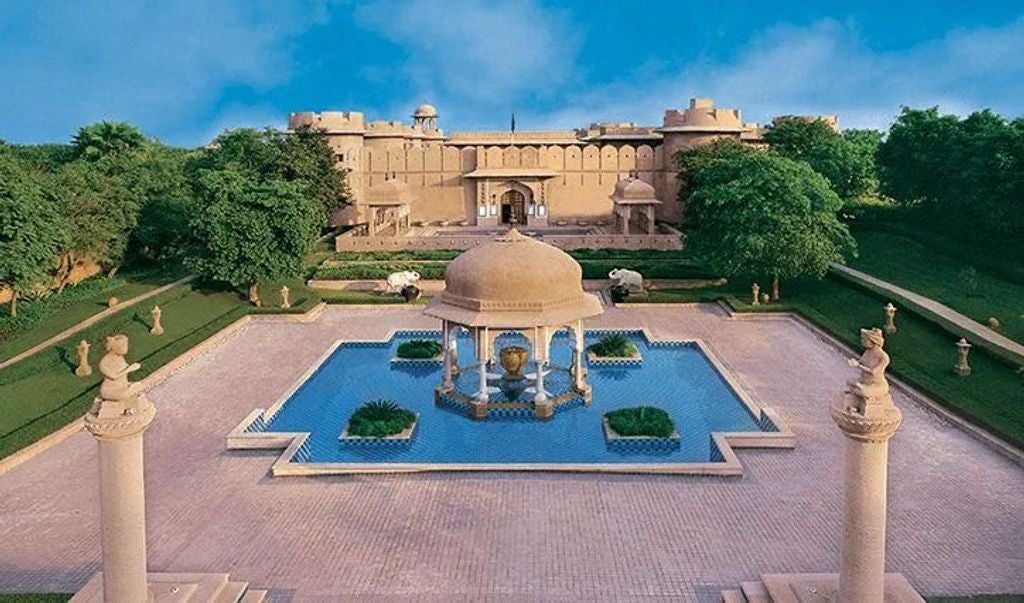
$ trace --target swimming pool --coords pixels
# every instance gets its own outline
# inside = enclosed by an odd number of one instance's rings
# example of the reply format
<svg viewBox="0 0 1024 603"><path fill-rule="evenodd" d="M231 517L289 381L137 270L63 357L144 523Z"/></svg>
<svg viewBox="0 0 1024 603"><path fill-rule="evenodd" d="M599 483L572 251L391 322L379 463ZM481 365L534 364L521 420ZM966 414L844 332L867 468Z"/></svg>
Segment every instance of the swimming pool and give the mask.
<svg viewBox="0 0 1024 603"><path fill-rule="evenodd" d="M441 379L441 362L392 363L398 344L413 339L441 339L438 332L398 332L387 342L346 342L338 345L298 387L273 408L251 414L229 437L229 448L288 447L273 473L339 473L398 470L511 469L689 472L733 472L737 465L728 440L735 446L791 447L792 437L769 409L758 408L740 389L723 377L724 368L696 342L651 342L640 330L623 333L638 347L643 359L639 364L619 366L588 365L588 380L594 391L590 407L579 403L562 406L551 421L536 420L530 411L497 412L484 421L474 421L461 409L434 403L434 389ZM674 420L680 436L678 446L610 446L605 440L602 416L612 409L643 404L664 408ZM420 415L411 441L355 443L338 441L351 413L363 402L381 398L391 399ZM551 363L568 367L571 361L571 338L564 332L554 335L551 347ZM473 364L473 340L463 335L458 346L461 367ZM473 393L479 382L474 370L458 375L456 389ZM498 346L525 344L514 336L502 336ZM588 331L585 337L588 346L605 333ZM549 386L555 390L561 385L554 379Z"/></svg>

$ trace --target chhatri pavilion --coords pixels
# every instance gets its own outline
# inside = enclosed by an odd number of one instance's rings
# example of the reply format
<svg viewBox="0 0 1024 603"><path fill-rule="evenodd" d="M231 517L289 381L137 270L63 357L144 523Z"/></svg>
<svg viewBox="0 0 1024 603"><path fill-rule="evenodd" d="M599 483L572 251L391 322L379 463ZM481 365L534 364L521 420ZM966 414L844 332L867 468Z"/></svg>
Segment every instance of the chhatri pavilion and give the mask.
<svg viewBox="0 0 1024 603"><path fill-rule="evenodd" d="M582 288L582 268L571 256L553 246L523 235L513 228L504 235L468 250L451 262L445 273L445 290L426 308L425 314L442 320L443 379L434 396L467 406L474 418L485 418L491 408L533 408L537 418L550 418L558 405L580 398L589 403L591 395L582 361L584 342L583 320L601 314L603 310L600 300ZM506 374L488 373L489 367L494 365L497 338L509 332L521 334L531 346L534 372L521 376L521 370L526 363L527 349L516 346L502 347L498 356ZM572 362L570 368L550 365L549 351L553 334L563 328L573 332ZM463 330L470 332L475 346L475 367L459 367L455 350L457 334ZM569 388L562 392L548 392L544 378L552 370L570 373ZM461 374L477 372L479 384L475 395L469 396L456 390L454 379ZM506 395L494 401L492 395L506 393L525 379L532 383L514 392L532 394L532 399L521 402Z"/></svg>

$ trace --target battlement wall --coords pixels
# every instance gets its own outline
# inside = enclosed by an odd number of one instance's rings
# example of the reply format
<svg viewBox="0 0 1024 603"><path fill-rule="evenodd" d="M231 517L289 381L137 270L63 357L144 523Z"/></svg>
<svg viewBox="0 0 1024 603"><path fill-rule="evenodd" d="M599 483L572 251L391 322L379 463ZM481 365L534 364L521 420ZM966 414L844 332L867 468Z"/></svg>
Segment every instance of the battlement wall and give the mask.
<svg viewBox="0 0 1024 603"><path fill-rule="evenodd" d="M325 111L320 113L314 112L295 112L290 114L288 120L288 129L294 129L305 127L324 130L329 133L362 133L365 129L364 113L360 112Z"/></svg>

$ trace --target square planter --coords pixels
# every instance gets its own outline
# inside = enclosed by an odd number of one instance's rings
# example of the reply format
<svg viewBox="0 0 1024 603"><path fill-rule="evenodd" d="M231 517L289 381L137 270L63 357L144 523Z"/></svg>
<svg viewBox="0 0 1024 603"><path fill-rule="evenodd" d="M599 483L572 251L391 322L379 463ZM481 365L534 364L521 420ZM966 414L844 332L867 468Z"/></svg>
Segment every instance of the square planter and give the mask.
<svg viewBox="0 0 1024 603"><path fill-rule="evenodd" d="M406 444L410 443L414 436L419 423L419 413L416 413L416 418L410 426L401 432L392 435L381 437L357 436L348 434L348 424L338 438L340 442L354 444L383 445Z"/></svg>
<svg viewBox="0 0 1024 603"><path fill-rule="evenodd" d="M639 350L634 350L634 355L623 357L600 356L592 352L588 347L587 354L587 360L590 365L599 366L606 366L621 365L623 366L638 365L642 363L642 357Z"/></svg>
<svg viewBox="0 0 1024 603"><path fill-rule="evenodd" d="M603 432L608 448L618 452L633 453L665 452L675 450L680 447L680 437L678 429L674 429L672 434L667 437L641 436L622 436L615 432L611 427L607 418L602 416Z"/></svg>

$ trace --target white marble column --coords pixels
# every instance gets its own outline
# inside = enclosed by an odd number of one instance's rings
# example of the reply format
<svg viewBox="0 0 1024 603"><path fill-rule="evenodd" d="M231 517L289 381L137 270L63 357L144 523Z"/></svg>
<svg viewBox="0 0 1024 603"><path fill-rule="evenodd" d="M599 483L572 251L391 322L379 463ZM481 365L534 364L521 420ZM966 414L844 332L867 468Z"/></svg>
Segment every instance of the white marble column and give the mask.
<svg viewBox="0 0 1024 603"><path fill-rule="evenodd" d="M451 346L451 328L448 321L443 321L442 326L443 348L442 352L443 356L443 380L442 387L446 390L452 389L453 385L452 375L453 373L453 357Z"/></svg>
<svg viewBox="0 0 1024 603"><path fill-rule="evenodd" d="M900 426L903 417L888 395L863 401L848 393L841 403L833 407L832 416L844 435L844 512L838 602L843 603L882 603L884 594L886 527L888 441Z"/></svg>
<svg viewBox="0 0 1024 603"><path fill-rule="evenodd" d="M584 390L586 385L584 378L583 355L583 350L585 346L584 334L582 329L582 325L578 323L574 328L575 340L573 353L574 355L574 383L577 390Z"/></svg>
<svg viewBox="0 0 1024 603"><path fill-rule="evenodd" d="M100 478L101 531L104 600L111 603L148 601L152 599L147 579L144 479L143 462L143 434L154 418L155 406L143 397L122 402L105 400L98 402L85 418L85 426L98 441Z"/></svg>

